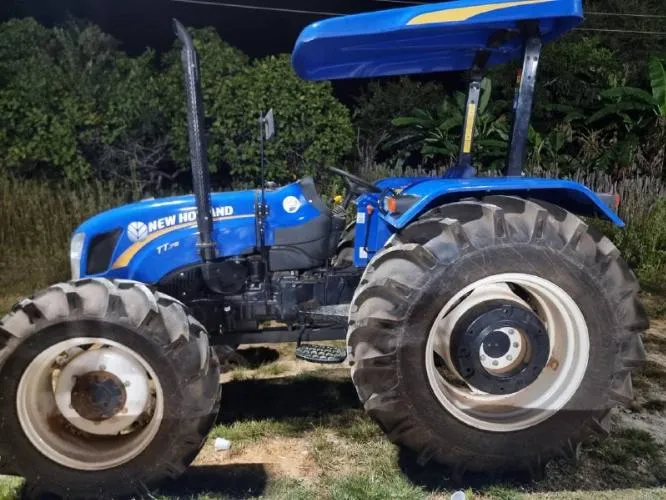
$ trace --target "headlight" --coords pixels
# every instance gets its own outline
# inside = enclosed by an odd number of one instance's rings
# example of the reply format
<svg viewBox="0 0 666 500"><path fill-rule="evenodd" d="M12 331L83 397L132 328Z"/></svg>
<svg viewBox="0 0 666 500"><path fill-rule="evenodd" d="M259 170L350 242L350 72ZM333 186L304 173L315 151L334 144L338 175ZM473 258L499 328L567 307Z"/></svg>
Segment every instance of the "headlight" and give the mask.
<svg viewBox="0 0 666 500"><path fill-rule="evenodd" d="M73 236L71 241L70 248L70 254L71 274L73 280L79 279L81 275L81 260L83 247L85 239L85 233L78 233Z"/></svg>

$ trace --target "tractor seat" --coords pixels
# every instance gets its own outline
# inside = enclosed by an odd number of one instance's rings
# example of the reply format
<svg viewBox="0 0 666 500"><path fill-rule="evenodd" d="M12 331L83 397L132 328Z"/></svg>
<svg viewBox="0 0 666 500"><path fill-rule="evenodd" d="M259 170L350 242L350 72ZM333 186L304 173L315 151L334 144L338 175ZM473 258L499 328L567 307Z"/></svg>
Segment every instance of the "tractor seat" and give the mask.
<svg viewBox="0 0 666 500"><path fill-rule="evenodd" d="M346 221L332 215L331 211L320 196L311 177L305 177L298 182L303 196L318 210L319 215L298 225L276 229L274 243L269 252L270 271L303 270L323 266L335 251L340 236Z"/></svg>

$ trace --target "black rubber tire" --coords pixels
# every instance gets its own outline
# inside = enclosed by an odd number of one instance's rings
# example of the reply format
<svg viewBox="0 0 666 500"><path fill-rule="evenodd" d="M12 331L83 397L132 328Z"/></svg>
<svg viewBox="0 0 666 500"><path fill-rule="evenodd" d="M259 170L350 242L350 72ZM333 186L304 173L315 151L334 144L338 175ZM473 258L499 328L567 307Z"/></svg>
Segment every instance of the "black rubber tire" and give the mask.
<svg viewBox="0 0 666 500"><path fill-rule="evenodd" d="M65 498L117 498L136 494L143 495L162 480L179 476L197 455L216 419L220 403L219 366L203 326L190 315L183 304L140 283L99 279L84 280L55 285L16 305L11 313L0 320L0 429L2 458L8 465L11 473L25 477L24 498L39 498L47 495ZM82 471L66 467L50 460L37 449L24 434L16 413L16 391L23 371L39 352L52 345L68 338L87 335L111 339L132 349L149 363L160 381L164 391L164 417L155 437L142 453L123 465L100 471Z"/></svg>
<svg viewBox="0 0 666 500"><path fill-rule="evenodd" d="M451 467L456 477L466 470L477 471L529 470L540 476L547 461L556 455L576 459L582 442L592 432L607 435L610 409L616 405L627 405L633 398L630 369L640 367L646 358L640 334L649 326L646 314L638 299L639 283L611 242L570 212L544 202L495 195L482 200L464 201L436 208L395 236L367 267L351 306L348 336L353 381L365 409L395 443L415 452L421 466L431 460ZM535 426L515 432L493 433L466 425L445 410L429 385L425 365L425 351L428 332L441 309L459 289L485 276L509 272L531 273L552 281L569 293L579 306L589 326L590 356L587 370L577 392L559 412Z"/></svg>
<svg viewBox="0 0 666 500"><path fill-rule="evenodd" d="M227 373L238 368L248 368L250 364L247 358L237 351L238 346L226 345L214 346L214 350L218 359L221 373Z"/></svg>

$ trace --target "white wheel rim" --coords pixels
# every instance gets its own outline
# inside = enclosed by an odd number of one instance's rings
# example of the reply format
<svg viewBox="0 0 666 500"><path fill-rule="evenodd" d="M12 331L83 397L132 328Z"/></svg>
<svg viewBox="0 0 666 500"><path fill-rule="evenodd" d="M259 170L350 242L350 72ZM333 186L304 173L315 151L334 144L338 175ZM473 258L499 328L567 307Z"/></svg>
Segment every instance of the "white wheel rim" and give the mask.
<svg viewBox="0 0 666 500"><path fill-rule="evenodd" d="M144 358L131 349L117 342L103 338L78 337L60 342L46 349L33 359L21 376L16 397L17 415L23 431L34 447L51 460L69 468L87 471L104 470L127 463L141 453L154 440L164 415L164 399L162 387L154 371ZM126 397L123 408L110 418L95 422L84 418L73 408L71 398L75 377L100 369L123 382Z"/></svg>
<svg viewBox="0 0 666 500"><path fill-rule="evenodd" d="M548 280L533 275L518 273L510 273L486 277L468 286L456 294L441 310L430 330L426 346L426 369L429 383L441 405L458 420L472 427L493 432L511 432L532 427L549 418L566 405L578 390L586 371L589 358L589 334L584 316L572 297L560 287ZM469 386L458 387L442 377L435 364L435 353L442 357L450 371L460 378L453 364L450 353L450 339L452 327L460 316L471 307L487 300L508 300L524 307L529 305L509 288L508 284L519 285L535 301L535 308L529 307L539 316L546 328L550 344L550 350L547 364L536 380L520 391L504 395L492 395ZM518 343L517 349L523 349L522 344Z"/></svg>

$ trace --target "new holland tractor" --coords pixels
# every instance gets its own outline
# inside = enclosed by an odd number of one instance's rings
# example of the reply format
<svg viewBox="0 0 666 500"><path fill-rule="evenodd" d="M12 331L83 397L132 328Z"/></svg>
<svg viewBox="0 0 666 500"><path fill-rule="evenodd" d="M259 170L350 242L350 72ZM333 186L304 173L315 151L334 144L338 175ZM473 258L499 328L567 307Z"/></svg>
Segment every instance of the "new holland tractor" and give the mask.
<svg viewBox="0 0 666 500"><path fill-rule="evenodd" d="M72 278L20 301L0 323L0 470L25 477L27 497L48 493L70 498L102 498L145 492L164 479L179 476L197 455L215 421L220 403L219 362L212 346L297 341L299 357L317 362L348 362L361 404L394 443L411 451L421 465L433 461L455 472L527 469L537 473L553 456L575 457L587 435L608 433L610 410L633 401L631 373L645 358L641 335L648 325L636 278L611 242L585 221L594 216L621 226L614 194L598 194L575 182L524 177L522 173L541 46L575 27L583 18L581 0L459 0L335 18L309 25L293 50L293 69L305 80L326 80L453 71L468 72L469 88L459 156L456 164L441 177L389 178L373 183L334 167L329 170L346 181L346 198L327 206L309 176L279 188L264 181L253 191L210 193L197 54L187 30L174 22L182 47L194 194L132 203L94 216L77 228L71 240ZM477 177L472 156L481 80L486 68L523 58L504 177ZM347 351L300 341L346 339ZM271 117L261 116L262 141L270 136ZM356 206L353 223L345 219L351 202Z"/></svg>

